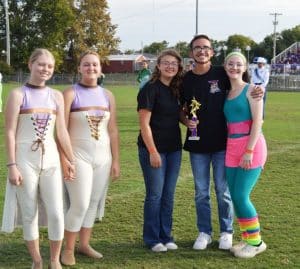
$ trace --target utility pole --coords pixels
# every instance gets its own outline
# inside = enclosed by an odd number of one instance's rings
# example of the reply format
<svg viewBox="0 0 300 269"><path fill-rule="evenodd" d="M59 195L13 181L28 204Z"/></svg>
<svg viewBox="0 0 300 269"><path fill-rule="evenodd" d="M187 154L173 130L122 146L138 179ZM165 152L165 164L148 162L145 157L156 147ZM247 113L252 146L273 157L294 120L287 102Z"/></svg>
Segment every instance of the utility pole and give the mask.
<svg viewBox="0 0 300 269"><path fill-rule="evenodd" d="M8 65L10 65L10 35L9 22L8 5L8 0L3 0L3 3L5 11L6 30L6 60Z"/></svg>
<svg viewBox="0 0 300 269"><path fill-rule="evenodd" d="M276 46L277 36L276 27L278 24L277 16L283 15L281 14L283 13L279 13L275 12L276 13L271 13L268 15L274 16L274 19L273 23L274 27L273 38L273 58L272 60L275 64L276 50Z"/></svg>
<svg viewBox="0 0 300 269"><path fill-rule="evenodd" d="M198 33L198 0L196 0L196 30L195 35L199 34Z"/></svg>

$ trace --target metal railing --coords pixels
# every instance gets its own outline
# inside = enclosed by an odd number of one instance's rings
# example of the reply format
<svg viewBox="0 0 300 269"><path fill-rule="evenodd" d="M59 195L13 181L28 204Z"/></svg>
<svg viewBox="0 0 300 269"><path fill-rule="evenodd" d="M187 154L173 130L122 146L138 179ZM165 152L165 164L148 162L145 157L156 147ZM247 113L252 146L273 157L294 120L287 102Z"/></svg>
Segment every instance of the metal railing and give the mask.
<svg viewBox="0 0 300 269"><path fill-rule="evenodd" d="M285 90L300 91L300 74L291 74L287 73L273 74L271 72L270 80L268 86L268 90ZM137 75L136 73L115 73L111 74L105 74L104 85L129 85L138 86L136 79ZM66 84L66 85L75 83L79 79L78 75L66 74L55 74L48 83L53 85L58 84ZM3 82L12 82L22 84L28 79L29 75L30 74L21 73L8 76L3 75Z"/></svg>
<svg viewBox="0 0 300 269"><path fill-rule="evenodd" d="M136 80L137 74L135 73L114 73L112 74L105 74L104 84L115 85L137 85L137 81ZM54 74L52 78L49 80L48 84L52 85L59 84L72 84L79 80L79 75L67 74ZM3 82L11 82L21 84L25 83L28 79L30 74L26 73L20 72L15 74L9 75L3 75Z"/></svg>
<svg viewBox="0 0 300 269"><path fill-rule="evenodd" d="M290 75L283 74L279 75L271 75L270 78L268 86L268 90L278 90L282 91L286 90L287 91L300 91L300 75Z"/></svg>

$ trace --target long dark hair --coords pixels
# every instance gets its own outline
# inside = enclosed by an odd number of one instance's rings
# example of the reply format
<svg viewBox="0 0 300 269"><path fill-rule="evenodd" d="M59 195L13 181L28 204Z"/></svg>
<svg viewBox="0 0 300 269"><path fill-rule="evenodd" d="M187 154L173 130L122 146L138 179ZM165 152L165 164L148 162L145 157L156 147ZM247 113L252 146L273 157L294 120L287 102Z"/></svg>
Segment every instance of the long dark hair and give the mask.
<svg viewBox="0 0 300 269"><path fill-rule="evenodd" d="M172 79L169 87L171 88L172 92L175 97L179 98L182 80L183 74L183 70L182 59L180 55L176 50L172 49L168 49L161 52L157 59L157 64L152 74L151 80L149 81L154 82L159 79L160 79L161 73L157 66L158 65L160 64L161 60L164 56L171 56L175 57L178 61L178 71L177 73Z"/></svg>

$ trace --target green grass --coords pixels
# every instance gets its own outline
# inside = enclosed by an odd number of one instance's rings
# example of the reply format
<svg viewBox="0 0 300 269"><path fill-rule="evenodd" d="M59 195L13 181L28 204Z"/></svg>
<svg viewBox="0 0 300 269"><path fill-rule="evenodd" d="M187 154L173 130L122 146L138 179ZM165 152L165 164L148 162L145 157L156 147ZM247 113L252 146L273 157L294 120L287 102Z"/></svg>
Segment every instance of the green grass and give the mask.
<svg viewBox="0 0 300 269"><path fill-rule="evenodd" d="M215 196L212 194L214 241L211 247L203 251L192 251L193 242L197 235L194 199L194 189L191 171L187 153L184 153L180 177L178 182L175 200L173 233L179 247L177 251L160 254L153 253L144 247L141 237L142 227L144 188L143 180L138 161L137 154L136 140L138 133L138 126L136 108L137 87L119 86L110 88L116 96L118 108L118 118L121 141L121 178L110 185L104 221L95 224L92 241L92 245L103 253L104 258L94 263L91 259L77 255L77 265L71 268L137 269L184 268L188 269L205 268L242 268L248 269L271 268L299 268L300 264L299 256L300 252L300 200L299 196L300 154L300 93L290 92L270 92L268 96L264 132L267 140L269 153L267 164L259 182L254 191L252 197L260 216L263 238L268 245L267 251L253 259L247 260L234 258L229 252L218 250L218 227ZM0 268L29 268L31 261L24 244L21 230L17 229L13 234L0 234ZM1 142L0 149L0 216L2 216L6 174L4 146ZM47 233L45 229L41 229L41 248L45 263L49 259ZM3 142L3 116L1 112L0 119L0 138ZM4 85L4 100L9 90L14 85ZM239 240L238 228L235 222L235 240Z"/></svg>

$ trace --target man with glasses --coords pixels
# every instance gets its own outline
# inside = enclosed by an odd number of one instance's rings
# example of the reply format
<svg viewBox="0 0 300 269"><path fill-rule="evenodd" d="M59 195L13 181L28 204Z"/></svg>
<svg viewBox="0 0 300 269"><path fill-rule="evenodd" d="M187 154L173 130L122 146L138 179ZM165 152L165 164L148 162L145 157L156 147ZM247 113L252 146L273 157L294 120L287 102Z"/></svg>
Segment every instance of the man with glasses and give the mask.
<svg viewBox="0 0 300 269"><path fill-rule="evenodd" d="M193 248L197 250L201 250L206 249L208 244L212 243L212 235L210 185L210 170L212 165L212 172L217 202L220 228L219 249L228 250L232 247L233 221L233 207L229 191L225 177L225 153L227 137L227 131L225 117L223 111L223 107L227 92L230 88L230 83L226 73L222 66L212 66L211 62L214 52L209 37L205 35L197 35L190 41L190 57L194 59L195 65L193 70L187 72L183 79L183 89L181 97L183 108L181 117L181 121L188 127L184 145L184 149L189 152L195 187L195 199L197 219L197 225L199 234L194 243ZM253 92L254 96L262 97L262 89ZM198 104L195 118L191 113L196 102Z"/></svg>
<svg viewBox="0 0 300 269"><path fill-rule="evenodd" d="M197 225L199 233L193 246L194 250L204 250L212 241L211 206L210 201L210 168L212 164L214 184L218 207L220 229L219 248L228 250L232 247L233 219L233 208L231 199L225 177L225 167L226 129L226 125L223 110L223 106L226 95L226 91L229 90L230 84L223 67L211 66L211 59L214 54L210 39L205 35L196 35L190 43L190 57L194 59L195 65L193 69L185 74L183 81L182 103L184 108L182 118L188 127L184 147L190 154L190 159L195 185L195 199L197 218ZM196 112L197 116L197 120L191 120L191 109L192 103L196 100L200 105ZM198 138L192 137L195 130Z"/></svg>

